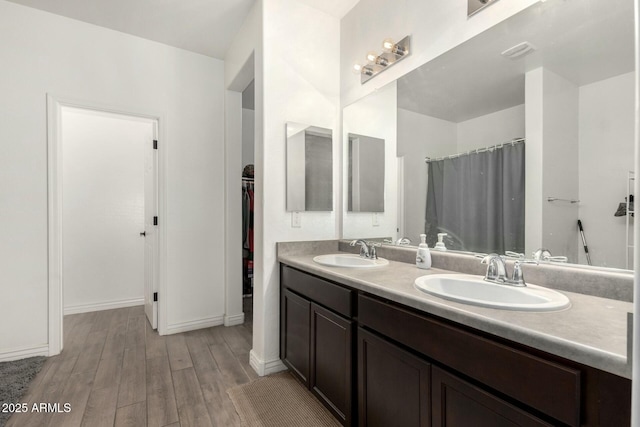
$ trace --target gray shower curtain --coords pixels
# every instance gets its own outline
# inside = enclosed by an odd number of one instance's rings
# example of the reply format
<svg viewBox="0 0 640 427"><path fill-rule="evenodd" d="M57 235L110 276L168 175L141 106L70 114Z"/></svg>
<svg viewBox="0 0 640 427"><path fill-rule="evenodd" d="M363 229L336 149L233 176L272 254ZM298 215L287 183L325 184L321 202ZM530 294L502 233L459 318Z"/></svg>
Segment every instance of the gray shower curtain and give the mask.
<svg viewBox="0 0 640 427"><path fill-rule="evenodd" d="M429 162L427 199L425 228L430 248L437 240L437 233L449 233L446 242L449 249L486 253L494 252L502 254L506 251L524 252L525 188L525 143L518 143L513 145L509 144L497 149L436 161Z"/></svg>

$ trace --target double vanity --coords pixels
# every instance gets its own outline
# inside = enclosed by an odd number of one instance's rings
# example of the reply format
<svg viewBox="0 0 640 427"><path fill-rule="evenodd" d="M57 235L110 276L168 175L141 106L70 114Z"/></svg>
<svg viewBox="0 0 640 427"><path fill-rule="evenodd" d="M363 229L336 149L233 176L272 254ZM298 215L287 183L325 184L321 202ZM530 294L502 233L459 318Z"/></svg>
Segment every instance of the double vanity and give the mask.
<svg viewBox="0 0 640 427"><path fill-rule="evenodd" d="M281 359L343 425L392 426L607 425L620 426L630 424L631 367L628 361L628 313L632 311L632 275L610 271L587 271L567 266L523 266L527 287L513 287L483 281L487 267L471 255L432 252L433 268L424 271L415 267L415 248L378 247L378 260L360 257L346 241L278 243L281 286Z"/></svg>

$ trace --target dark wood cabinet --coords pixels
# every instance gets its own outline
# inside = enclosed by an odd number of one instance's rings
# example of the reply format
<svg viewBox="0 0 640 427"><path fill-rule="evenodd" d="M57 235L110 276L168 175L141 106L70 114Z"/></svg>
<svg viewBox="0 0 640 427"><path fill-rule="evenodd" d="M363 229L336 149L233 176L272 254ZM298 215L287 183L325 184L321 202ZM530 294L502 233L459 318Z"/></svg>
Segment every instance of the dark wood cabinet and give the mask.
<svg viewBox="0 0 640 427"><path fill-rule="evenodd" d="M538 426L556 425L577 426L630 426L631 381L627 379L482 332L312 275L287 266L281 266L281 359L335 416L345 426L375 427Z"/></svg>
<svg viewBox="0 0 640 427"><path fill-rule="evenodd" d="M351 425L352 413L352 381L353 374L352 363L352 336L353 322L331 312L312 302L311 307L311 356L310 389L344 425Z"/></svg>
<svg viewBox="0 0 640 427"><path fill-rule="evenodd" d="M282 335L281 344L281 358L286 365L294 372L305 385L309 386L310 358L310 323L311 303L305 299L288 290L284 289L282 293L281 324Z"/></svg>
<svg viewBox="0 0 640 427"><path fill-rule="evenodd" d="M471 426L478 427L507 427L518 426L529 427L552 426L536 417L512 405L482 389L467 382L437 367L433 367L432 374L432 399L433 427L467 427Z"/></svg>
<svg viewBox="0 0 640 427"><path fill-rule="evenodd" d="M281 359L342 424L348 427L353 424L354 366L353 349L354 345L353 332L354 322L349 318L339 314L351 315L352 303L352 291L318 278L284 266L281 271L281 334L280 345Z"/></svg>
<svg viewBox="0 0 640 427"><path fill-rule="evenodd" d="M426 427L430 425L430 364L365 330L358 327L358 398L359 426L364 427L389 427L393 426L412 427Z"/></svg>

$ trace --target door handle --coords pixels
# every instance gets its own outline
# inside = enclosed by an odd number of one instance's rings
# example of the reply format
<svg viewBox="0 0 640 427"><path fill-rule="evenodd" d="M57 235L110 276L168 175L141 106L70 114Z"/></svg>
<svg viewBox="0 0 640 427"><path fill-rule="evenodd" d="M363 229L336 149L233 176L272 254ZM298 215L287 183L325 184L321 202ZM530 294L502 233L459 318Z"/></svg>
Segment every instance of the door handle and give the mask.
<svg viewBox="0 0 640 427"><path fill-rule="evenodd" d="M138 233L141 235L139 236L144 236L142 237L146 236L146 231Z"/></svg>

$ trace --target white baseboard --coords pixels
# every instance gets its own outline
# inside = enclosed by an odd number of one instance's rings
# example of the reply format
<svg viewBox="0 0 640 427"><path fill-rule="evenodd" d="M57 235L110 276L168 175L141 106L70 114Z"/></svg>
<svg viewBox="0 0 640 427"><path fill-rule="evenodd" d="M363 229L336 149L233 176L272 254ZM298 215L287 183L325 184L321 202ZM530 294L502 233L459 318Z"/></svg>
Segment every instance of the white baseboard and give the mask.
<svg viewBox="0 0 640 427"><path fill-rule="evenodd" d="M84 313L90 312L137 306L144 305L144 298L137 298L139 299L134 299L114 301L101 303L96 303L83 305L69 306L64 308L64 315Z"/></svg>
<svg viewBox="0 0 640 427"><path fill-rule="evenodd" d="M224 316L220 315L201 319L168 325L166 332L167 335L179 333L216 326L223 325L224 321Z"/></svg>
<svg viewBox="0 0 640 427"><path fill-rule="evenodd" d="M229 315L225 315L224 318L224 325L227 326L231 326L240 325L244 323L244 313L239 313L241 314Z"/></svg>
<svg viewBox="0 0 640 427"><path fill-rule="evenodd" d="M40 346L32 347L0 351L0 362L16 360L37 356L49 356L49 345L42 345Z"/></svg>
<svg viewBox="0 0 640 427"><path fill-rule="evenodd" d="M255 354L254 350L250 350L250 365L256 372L260 377L272 374L278 372L286 370L287 368L280 359L276 359L266 362L262 360Z"/></svg>

